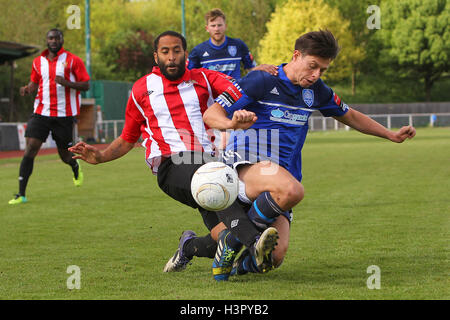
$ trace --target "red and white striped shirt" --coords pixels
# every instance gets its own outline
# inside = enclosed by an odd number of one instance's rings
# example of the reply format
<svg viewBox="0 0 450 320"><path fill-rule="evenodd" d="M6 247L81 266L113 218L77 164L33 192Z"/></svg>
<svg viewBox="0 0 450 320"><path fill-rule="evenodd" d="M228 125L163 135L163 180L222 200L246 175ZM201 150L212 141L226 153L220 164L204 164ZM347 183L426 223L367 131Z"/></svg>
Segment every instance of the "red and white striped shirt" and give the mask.
<svg viewBox="0 0 450 320"><path fill-rule="evenodd" d="M142 144L146 149L146 161L155 174L161 161L161 156L166 156L183 151L191 151L214 152L214 146L212 142L213 133L203 121L202 117L207 108L214 103L214 99L220 95L224 94L236 100L242 96L239 88L230 77L218 72L206 69L185 70L183 77L175 81L170 81L162 75L158 67L154 67L151 73L141 78L134 85L126 109L125 124L121 136L126 141L130 143L136 143L141 135L144 140Z"/></svg>
<svg viewBox="0 0 450 320"><path fill-rule="evenodd" d="M43 51L40 56L34 59L31 74L31 81L40 85L35 99L34 108L34 113L45 116L56 117L76 116L79 112L80 108L81 97L80 92L74 89L63 86L55 82L55 77L59 75L72 82L84 82L90 79L83 62L79 57L61 48L58 52L56 57L51 60L47 59L48 49Z"/></svg>

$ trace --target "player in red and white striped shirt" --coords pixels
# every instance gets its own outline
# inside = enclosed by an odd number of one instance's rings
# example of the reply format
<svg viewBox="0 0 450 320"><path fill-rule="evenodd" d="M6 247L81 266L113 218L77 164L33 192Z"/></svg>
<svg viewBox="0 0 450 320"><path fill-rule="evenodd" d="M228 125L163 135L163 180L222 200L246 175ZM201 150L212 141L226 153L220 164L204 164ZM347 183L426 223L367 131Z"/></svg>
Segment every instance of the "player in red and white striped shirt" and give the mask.
<svg viewBox="0 0 450 320"><path fill-rule="evenodd" d="M85 91L89 89L89 82L90 78L81 59L63 48L63 33L57 29L53 29L47 32L47 49L42 52L40 56L34 59L29 84L20 88L20 92L22 96L30 94L38 90L35 100L33 113L28 122L25 134L26 140L26 146L19 173L19 192L8 204L19 204L27 201L25 194L27 183L33 169L34 160L43 142L45 142L50 132L57 145L60 158L65 163L71 166L74 174L73 182L77 187L83 183L83 176L78 163L67 149L73 143L73 128L75 120L75 116L79 113L81 100L80 91Z"/></svg>
<svg viewBox="0 0 450 320"><path fill-rule="evenodd" d="M192 231L183 235L180 245L180 249L166 266L165 271L178 271L184 268L193 255L213 258L216 252L216 241L218 233L224 229L226 224L243 244L249 246L253 245L260 234L237 201L227 209L217 212L210 212L198 206L191 194L190 183L194 173L211 155L215 149L209 128L203 122L202 115L218 96L232 104L242 96L240 88L230 77L218 72L205 69L197 69L187 70L186 65L186 41L181 34L168 30L155 39L155 60L158 64L151 73L138 80L134 85L126 109L125 125L121 135L102 151L81 141L69 150L77 154L74 158L83 160L92 164L107 162L121 157L130 151L141 136L144 138L143 144L146 149L146 161L156 175L161 189L174 199L199 210L207 227L212 232L204 237L196 237ZM235 225L230 228L232 220Z"/></svg>

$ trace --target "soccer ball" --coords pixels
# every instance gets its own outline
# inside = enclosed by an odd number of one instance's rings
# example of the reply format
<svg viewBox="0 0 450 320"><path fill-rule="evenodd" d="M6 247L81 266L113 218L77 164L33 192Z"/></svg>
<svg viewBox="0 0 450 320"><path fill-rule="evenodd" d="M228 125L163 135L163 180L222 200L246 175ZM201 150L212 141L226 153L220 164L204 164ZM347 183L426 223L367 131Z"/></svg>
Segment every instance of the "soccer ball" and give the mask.
<svg viewBox="0 0 450 320"><path fill-rule="evenodd" d="M219 211L227 208L236 200L239 189L238 176L235 170L221 162L209 162L198 168L191 181L191 189L192 195L196 202L202 207L207 210L214 211Z"/></svg>

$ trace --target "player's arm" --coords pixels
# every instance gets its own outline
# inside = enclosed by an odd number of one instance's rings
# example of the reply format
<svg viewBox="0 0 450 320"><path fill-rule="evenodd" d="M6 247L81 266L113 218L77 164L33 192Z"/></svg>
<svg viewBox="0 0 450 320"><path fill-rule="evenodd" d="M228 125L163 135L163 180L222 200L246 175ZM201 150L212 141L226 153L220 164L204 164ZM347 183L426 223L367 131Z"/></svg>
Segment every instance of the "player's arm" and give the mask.
<svg viewBox="0 0 450 320"><path fill-rule="evenodd" d="M271 74L272 75L277 76L278 74L278 67L274 65L264 64L262 64L250 69L249 72L252 71L258 70L267 72Z"/></svg>
<svg viewBox="0 0 450 320"><path fill-rule="evenodd" d="M240 129L248 129L257 119L256 115L253 112L245 110L238 110L234 111L231 119L228 118L226 110L218 103L216 102L206 110L203 116L203 121L210 127L216 129L222 130L231 129L235 130Z"/></svg>
<svg viewBox="0 0 450 320"><path fill-rule="evenodd" d="M274 65L266 64L264 64L256 65L256 63L246 44L241 40L237 40L242 42L240 43L243 52L243 56L242 60L245 70L246 68L249 72L253 71L258 70L270 73L272 75L277 76L278 74L278 67Z"/></svg>
<svg viewBox="0 0 450 320"><path fill-rule="evenodd" d="M138 140L141 134L140 129L144 119L136 107L137 102L134 97L134 93L136 84L132 88L132 93L129 98L125 112L125 123L121 135L117 138L104 150L100 150L94 146L81 142L70 148L69 151L75 153L74 159L81 159L92 164L96 164L111 161L121 157L130 151Z"/></svg>
<svg viewBox="0 0 450 320"><path fill-rule="evenodd" d="M39 87L39 83L41 79L41 77L40 73L36 67L35 64L36 58L33 62L31 70L30 81L27 85L21 87L19 90L20 95L23 96L31 94L35 92L36 92Z"/></svg>
<svg viewBox="0 0 450 320"><path fill-rule="evenodd" d="M55 78L55 82L65 87L67 87L80 91L85 91L89 90L90 84L89 86L89 81L72 81L68 80L61 76L56 76Z"/></svg>
<svg viewBox="0 0 450 320"><path fill-rule="evenodd" d="M71 81L66 79L62 76L58 75L54 78L56 83L69 88L74 89L78 91L85 91L89 90L90 85L89 83L90 77L83 62L80 58L75 56L73 59L72 71L75 76L75 81Z"/></svg>
<svg viewBox="0 0 450 320"><path fill-rule="evenodd" d="M80 159L92 164L97 164L114 160L121 157L130 151L134 147L133 143L128 142L121 137L117 137L105 150L100 150L96 147L85 143L86 142L79 142L74 146L68 149L70 151L76 154L73 158L76 159Z"/></svg>
<svg viewBox="0 0 450 320"><path fill-rule="evenodd" d="M196 68L201 68L200 58L199 57L196 48L195 48L189 53L188 58L188 63L187 68L190 70Z"/></svg>
<svg viewBox="0 0 450 320"><path fill-rule="evenodd" d="M203 116L204 122L210 127L221 130L234 129L232 130L243 129L248 129L257 121L257 117L255 113L245 109L263 96L265 85L263 72L255 72L246 76L239 81L239 86L235 81L231 87L228 82L223 88L226 89L216 98L215 103L206 110Z"/></svg>
<svg viewBox="0 0 450 320"><path fill-rule="evenodd" d="M33 93L38 89L39 85L36 83L32 81L30 81L26 86L22 86L19 90L21 96L23 96L28 95Z"/></svg>
<svg viewBox="0 0 450 320"><path fill-rule="evenodd" d="M338 116L332 117L344 124L350 127L363 133L384 138L394 142L399 143L403 142L407 138L411 139L415 136L416 132L415 128L411 126L403 126L400 130L396 131L392 131L388 129L374 120L367 116L351 108L342 116Z"/></svg>

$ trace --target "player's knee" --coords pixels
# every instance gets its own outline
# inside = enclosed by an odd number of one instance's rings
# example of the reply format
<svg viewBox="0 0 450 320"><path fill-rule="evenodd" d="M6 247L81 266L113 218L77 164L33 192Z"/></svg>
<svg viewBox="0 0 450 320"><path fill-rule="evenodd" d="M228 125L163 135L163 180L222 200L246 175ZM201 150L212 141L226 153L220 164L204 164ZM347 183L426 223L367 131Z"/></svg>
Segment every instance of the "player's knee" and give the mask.
<svg viewBox="0 0 450 320"><path fill-rule="evenodd" d="M33 143L28 143L26 146L24 153L24 157L25 156L29 158L35 158L38 153L40 149L40 145Z"/></svg>
<svg viewBox="0 0 450 320"><path fill-rule="evenodd" d="M285 199L285 202L289 204L289 209L296 205L297 204L303 199L304 195L304 189L301 183L295 180L296 181L292 181L286 185L283 186L282 191L283 194Z"/></svg>
<svg viewBox="0 0 450 320"><path fill-rule="evenodd" d="M30 149L24 152L24 156L28 157L29 158L35 158L37 155L39 151L39 149Z"/></svg>

